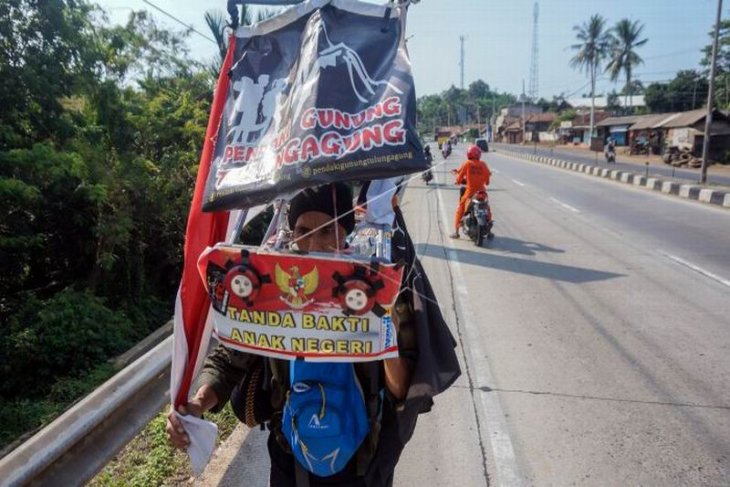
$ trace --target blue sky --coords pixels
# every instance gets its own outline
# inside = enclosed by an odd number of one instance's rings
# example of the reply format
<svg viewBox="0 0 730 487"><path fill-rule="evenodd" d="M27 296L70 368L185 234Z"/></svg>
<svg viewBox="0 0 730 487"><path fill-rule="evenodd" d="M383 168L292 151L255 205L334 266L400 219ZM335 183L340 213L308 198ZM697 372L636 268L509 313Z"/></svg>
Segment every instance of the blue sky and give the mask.
<svg viewBox="0 0 730 487"><path fill-rule="evenodd" d="M459 36L465 35L465 85L480 78L494 88L516 94L521 92L523 79L528 83L532 37L533 0L423 0L410 8L408 27L410 53L419 96L439 92L460 83L459 56ZM710 41L708 33L714 22L717 0L538 0L540 5L539 46L539 94L547 98L560 93L577 97L588 92L586 76L568 66L573 53L568 47L575 42L574 25L585 22L593 13L600 13L612 24L622 18L638 19L645 24L644 34L650 40L639 52L646 62L636 70L636 76L646 83L672 78L676 70L697 68L701 57L699 50ZM225 0L215 2L195 0L150 0L206 34L203 13L210 9L225 10ZM151 11L166 26L177 29L178 25L163 16L140 0L99 0L99 4L109 12L112 21L123 22L131 9ZM209 41L193 33L189 43L194 57L205 60L214 56L217 48ZM613 86L607 78L599 81L598 92L610 90ZM724 17L730 14L726 7Z"/></svg>

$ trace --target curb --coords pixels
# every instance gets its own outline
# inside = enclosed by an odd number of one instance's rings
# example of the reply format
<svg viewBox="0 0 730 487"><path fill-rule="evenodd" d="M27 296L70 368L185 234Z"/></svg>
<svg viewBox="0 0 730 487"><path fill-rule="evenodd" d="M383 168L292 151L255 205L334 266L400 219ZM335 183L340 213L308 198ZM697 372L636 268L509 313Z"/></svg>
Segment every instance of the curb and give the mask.
<svg viewBox="0 0 730 487"><path fill-rule="evenodd" d="M502 149L498 149L494 152L500 152L506 155L520 159L550 165L564 169L613 180L621 183L640 187L670 195L730 209L730 191L712 189L693 184L684 184L655 177L647 177L643 175L630 172L563 160Z"/></svg>

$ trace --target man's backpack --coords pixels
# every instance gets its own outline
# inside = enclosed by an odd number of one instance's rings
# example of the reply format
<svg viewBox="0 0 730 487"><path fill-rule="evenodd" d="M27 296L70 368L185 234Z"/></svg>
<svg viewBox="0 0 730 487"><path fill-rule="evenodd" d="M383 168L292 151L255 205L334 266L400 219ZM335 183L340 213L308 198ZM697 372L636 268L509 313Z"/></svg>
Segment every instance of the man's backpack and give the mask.
<svg viewBox="0 0 730 487"><path fill-rule="evenodd" d="M290 387L282 418L282 431L289 443L296 459L306 470L320 477L331 476L342 470L353 456L369 432L369 422L363 392L356 376L353 363L317 363L295 360L290 363Z"/></svg>

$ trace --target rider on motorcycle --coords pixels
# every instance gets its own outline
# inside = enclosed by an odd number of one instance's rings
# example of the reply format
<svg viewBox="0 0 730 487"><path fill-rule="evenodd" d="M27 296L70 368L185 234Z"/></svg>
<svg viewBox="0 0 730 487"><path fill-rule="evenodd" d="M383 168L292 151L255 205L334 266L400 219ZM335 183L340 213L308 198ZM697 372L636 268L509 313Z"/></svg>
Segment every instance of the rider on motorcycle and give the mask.
<svg viewBox="0 0 730 487"><path fill-rule="evenodd" d="M448 156L450 154L452 149L452 145L450 141L446 140L443 145L442 150L442 155L444 155L444 157Z"/></svg>
<svg viewBox="0 0 730 487"><path fill-rule="evenodd" d="M456 184L465 185L465 190L458 204L455 215L455 232L449 236L452 238L459 238L459 230L462 218L474 194L481 190L485 190L490 181L491 173L486 163L480 159L481 155L481 150L475 145L471 145L467 151L467 159L456 172Z"/></svg>
<svg viewBox="0 0 730 487"><path fill-rule="evenodd" d="M422 179L428 184L433 178L433 174L430 168L433 161L433 157L431 153L429 145L425 145L424 150L424 157L429 165L429 169L428 169L421 174Z"/></svg>
<svg viewBox="0 0 730 487"><path fill-rule="evenodd" d="M604 150L604 156L608 162L615 162L616 152L616 143L613 137L609 137L606 146Z"/></svg>

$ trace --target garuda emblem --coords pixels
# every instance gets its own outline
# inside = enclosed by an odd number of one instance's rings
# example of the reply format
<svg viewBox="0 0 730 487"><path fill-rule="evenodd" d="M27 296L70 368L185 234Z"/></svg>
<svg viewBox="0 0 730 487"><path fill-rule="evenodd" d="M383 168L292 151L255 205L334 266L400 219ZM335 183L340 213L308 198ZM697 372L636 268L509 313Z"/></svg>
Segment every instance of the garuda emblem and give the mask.
<svg viewBox="0 0 730 487"><path fill-rule="evenodd" d="M288 272L284 271L277 262L275 269L275 280L278 287L283 294L280 298L284 301L291 307L296 309L300 309L315 301L308 296L316 291L319 282L318 271L315 266L309 273L302 276L298 266L291 266Z"/></svg>

